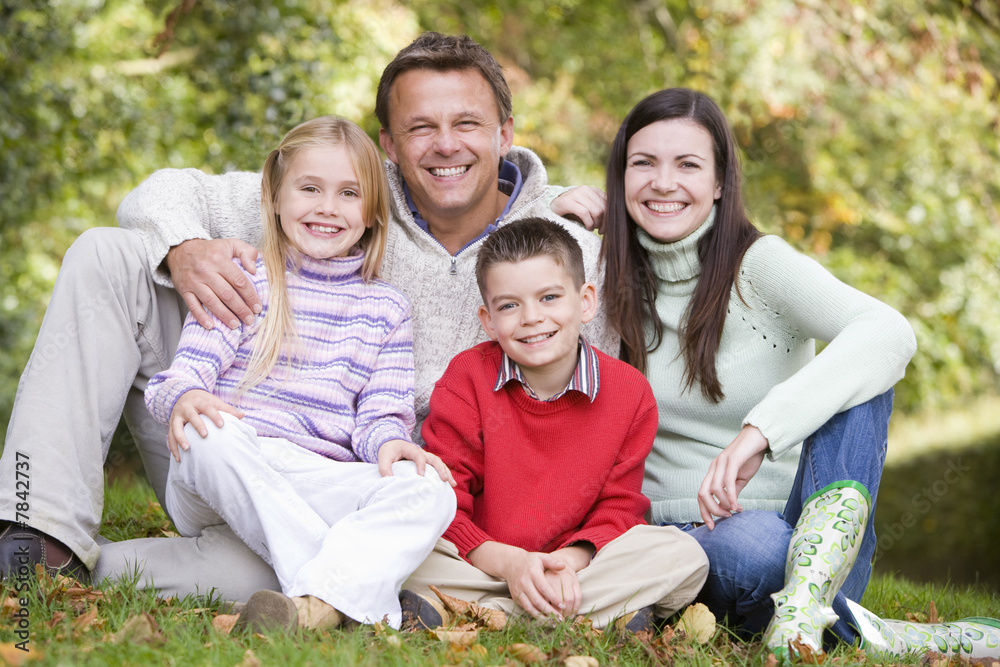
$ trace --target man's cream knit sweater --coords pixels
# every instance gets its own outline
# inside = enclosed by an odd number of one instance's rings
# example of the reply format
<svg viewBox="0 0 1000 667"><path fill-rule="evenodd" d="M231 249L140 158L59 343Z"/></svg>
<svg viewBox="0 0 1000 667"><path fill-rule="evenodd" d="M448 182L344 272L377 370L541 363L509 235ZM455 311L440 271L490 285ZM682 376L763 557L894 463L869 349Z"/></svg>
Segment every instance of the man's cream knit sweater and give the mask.
<svg viewBox="0 0 1000 667"><path fill-rule="evenodd" d="M385 163L391 190L392 216L381 277L399 288L412 302L415 367L415 409L418 423L413 435L418 438L420 425L426 416L431 390L453 356L485 340L476 312L481 301L473 269L482 239L452 257L430 234L417 227L402 192L402 178L398 167L389 161ZM239 238L259 247L262 239L260 212L260 173L234 172L212 177L194 169L166 169L155 172L125 198L118 210L119 225L141 234L150 265L156 268L156 282L172 287L163 262L170 248L188 239ZM546 197L547 179L544 167L534 152L515 146L506 157L521 170L524 185L501 225L533 215L558 221L572 233L582 247L588 279L600 286L603 277L599 265L599 240L596 235L551 213ZM588 341L607 353L617 357L618 340L601 313L582 330Z"/></svg>

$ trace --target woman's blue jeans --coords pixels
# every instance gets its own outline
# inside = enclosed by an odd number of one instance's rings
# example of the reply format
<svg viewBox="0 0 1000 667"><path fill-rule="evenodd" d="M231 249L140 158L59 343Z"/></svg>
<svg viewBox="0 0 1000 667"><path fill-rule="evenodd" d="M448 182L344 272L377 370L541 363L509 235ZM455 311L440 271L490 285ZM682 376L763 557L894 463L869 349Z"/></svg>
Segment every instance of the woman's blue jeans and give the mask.
<svg viewBox="0 0 1000 667"><path fill-rule="evenodd" d="M789 543L794 527L800 516L803 503L814 492L834 482L850 480L863 484L870 494L873 515L886 454L888 424L891 413L893 393L891 389L885 393L833 417L804 442L793 487L783 514L767 511L746 511L717 522L713 531L704 526L678 525L696 539L708 555L710 566L708 579L698 598L721 620L726 618L728 625L745 637L763 632L773 615L772 594L783 588ZM876 543L873 521L869 520L855 565L834 602L833 609L840 618L830 631L842 640L852 644L858 637L844 597L859 602L869 582Z"/></svg>

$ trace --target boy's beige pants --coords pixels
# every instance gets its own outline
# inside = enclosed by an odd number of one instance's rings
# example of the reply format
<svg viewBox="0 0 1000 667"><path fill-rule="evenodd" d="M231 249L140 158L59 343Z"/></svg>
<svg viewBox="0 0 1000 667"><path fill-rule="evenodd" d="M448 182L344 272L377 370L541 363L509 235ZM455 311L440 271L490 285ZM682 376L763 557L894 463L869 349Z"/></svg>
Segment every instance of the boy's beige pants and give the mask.
<svg viewBox="0 0 1000 667"><path fill-rule="evenodd" d="M583 597L579 615L588 615L595 628L602 628L617 618L653 604L656 617L667 617L694 600L708 575L708 559L698 543L676 527L635 526L602 548L587 567L577 573ZM442 593L511 615L524 612L512 600L505 581L487 574L461 558L454 544L442 537L430 555L402 587L437 601L429 586L434 584Z"/></svg>

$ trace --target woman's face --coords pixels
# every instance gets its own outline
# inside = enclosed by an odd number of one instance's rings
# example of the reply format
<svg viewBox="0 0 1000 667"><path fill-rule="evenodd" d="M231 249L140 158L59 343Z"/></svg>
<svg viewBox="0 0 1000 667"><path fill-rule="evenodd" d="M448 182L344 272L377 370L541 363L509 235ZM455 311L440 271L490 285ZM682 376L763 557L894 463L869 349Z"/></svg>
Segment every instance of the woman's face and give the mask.
<svg viewBox="0 0 1000 667"><path fill-rule="evenodd" d="M633 134L627 145L624 184L627 211L635 223L655 239L663 243L681 240L697 229L707 218L715 201L721 194L721 185L717 182L712 137L702 126L687 119L672 119L652 123Z"/></svg>

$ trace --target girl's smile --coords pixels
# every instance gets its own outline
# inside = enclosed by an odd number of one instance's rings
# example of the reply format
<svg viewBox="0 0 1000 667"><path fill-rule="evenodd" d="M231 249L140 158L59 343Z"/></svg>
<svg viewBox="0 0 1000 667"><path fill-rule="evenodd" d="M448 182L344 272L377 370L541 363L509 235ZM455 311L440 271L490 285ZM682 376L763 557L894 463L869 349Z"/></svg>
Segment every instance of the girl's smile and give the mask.
<svg viewBox="0 0 1000 667"><path fill-rule="evenodd" d="M346 256L360 239L366 228L360 188L351 157L345 145L340 144L333 146L311 146L298 152L286 171L280 190L276 207L282 230L296 249L305 255L318 259Z"/></svg>

